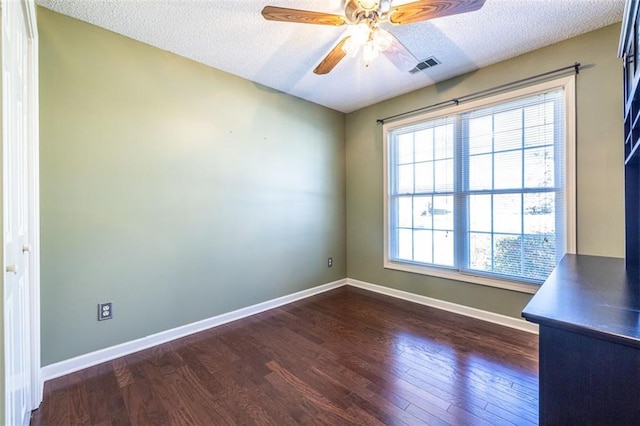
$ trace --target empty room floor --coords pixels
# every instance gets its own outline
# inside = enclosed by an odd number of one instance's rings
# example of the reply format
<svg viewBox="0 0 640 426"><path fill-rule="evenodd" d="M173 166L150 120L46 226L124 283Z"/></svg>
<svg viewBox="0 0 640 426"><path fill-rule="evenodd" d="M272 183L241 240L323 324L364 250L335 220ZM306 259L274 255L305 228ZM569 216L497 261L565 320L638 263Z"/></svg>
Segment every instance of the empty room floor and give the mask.
<svg viewBox="0 0 640 426"><path fill-rule="evenodd" d="M372 425L380 424L479 425L538 424L538 336L413 303L350 287L341 288L52 380L46 383L44 401L32 417L31 425L166 425L287 424Z"/></svg>

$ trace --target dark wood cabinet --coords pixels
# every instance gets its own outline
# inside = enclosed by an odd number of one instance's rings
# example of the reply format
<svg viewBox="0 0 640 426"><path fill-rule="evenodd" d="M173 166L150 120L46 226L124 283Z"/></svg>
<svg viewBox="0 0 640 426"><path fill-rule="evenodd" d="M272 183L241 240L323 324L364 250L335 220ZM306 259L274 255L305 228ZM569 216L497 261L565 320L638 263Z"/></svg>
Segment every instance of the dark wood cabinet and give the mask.
<svg viewBox="0 0 640 426"><path fill-rule="evenodd" d="M540 325L539 348L539 396L541 425L640 425L640 285L637 272L625 268L624 259L578 255L566 255L522 313L525 318Z"/></svg>

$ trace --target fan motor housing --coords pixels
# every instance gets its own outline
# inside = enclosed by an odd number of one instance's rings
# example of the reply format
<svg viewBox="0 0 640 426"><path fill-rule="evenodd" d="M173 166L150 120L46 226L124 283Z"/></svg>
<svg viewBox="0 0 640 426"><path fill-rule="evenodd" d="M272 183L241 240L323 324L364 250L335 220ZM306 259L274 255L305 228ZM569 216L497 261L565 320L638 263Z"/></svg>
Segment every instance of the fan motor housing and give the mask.
<svg viewBox="0 0 640 426"><path fill-rule="evenodd" d="M368 17L373 14L379 17L390 10L390 0L345 0L345 17L351 22L358 22L363 16Z"/></svg>

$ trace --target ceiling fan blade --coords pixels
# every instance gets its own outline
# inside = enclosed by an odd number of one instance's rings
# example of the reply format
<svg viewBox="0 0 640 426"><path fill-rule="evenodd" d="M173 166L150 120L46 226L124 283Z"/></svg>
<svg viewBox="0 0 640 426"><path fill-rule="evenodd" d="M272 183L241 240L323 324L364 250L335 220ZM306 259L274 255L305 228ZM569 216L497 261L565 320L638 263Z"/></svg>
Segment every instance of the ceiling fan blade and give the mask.
<svg viewBox="0 0 640 426"><path fill-rule="evenodd" d="M407 24L446 16L470 12L480 9L484 4L486 0L421 0L394 7L392 7L389 13L389 22L398 25Z"/></svg>
<svg viewBox="0 0 640 426"><path fill-rule="evenodd" d="M262 11L263 17L268 20L312 24L328 25L337 26L344 25L346 22L342 16L338 15L303 10L284 8L272 6L266 6Z"/></svg>
<svg viewBox="0 0 640 426"><path fill-rule="evenodd" d="M389 33L392 37L392 42L389 47L382 52L398 69L404 72L407 72L413 69L419 61L397 38Z"/></svg>
<svg viewBox="0 0 640 426"><path fill-rule="evenodd" d="M350 37L348 36L341 40L313 71L316 74L320 75L329 73L346 55L345 51L343 50L343 46Z"/></svg>

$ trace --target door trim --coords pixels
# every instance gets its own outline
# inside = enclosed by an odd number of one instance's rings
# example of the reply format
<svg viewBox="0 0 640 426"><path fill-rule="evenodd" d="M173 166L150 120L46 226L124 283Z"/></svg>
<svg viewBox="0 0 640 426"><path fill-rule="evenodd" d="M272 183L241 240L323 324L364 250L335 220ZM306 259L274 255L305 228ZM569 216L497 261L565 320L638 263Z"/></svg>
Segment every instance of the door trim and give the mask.
<svg viewBox="0 0 640 426"><path fill-rule="evenodd" d="M41 378L40 318L40 241L39 168L39 93L38 36L35 0L20 0L23 5L26 17L26 25L29 39L28 52L28 95L29 99L28 120L28 144L27 148L28 200L29 209L28 216L30 255L29 269L30 281L29 307L30 313L30 325L31 389L31 410L38 408L43 398L43 382Z"/></svg>

